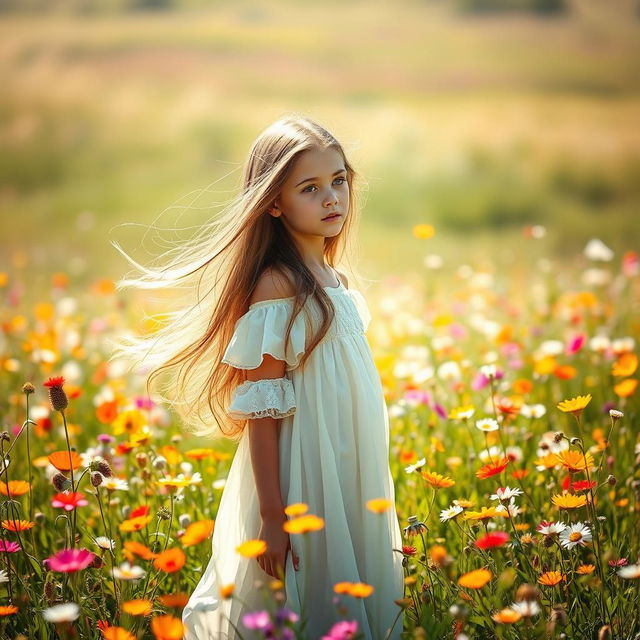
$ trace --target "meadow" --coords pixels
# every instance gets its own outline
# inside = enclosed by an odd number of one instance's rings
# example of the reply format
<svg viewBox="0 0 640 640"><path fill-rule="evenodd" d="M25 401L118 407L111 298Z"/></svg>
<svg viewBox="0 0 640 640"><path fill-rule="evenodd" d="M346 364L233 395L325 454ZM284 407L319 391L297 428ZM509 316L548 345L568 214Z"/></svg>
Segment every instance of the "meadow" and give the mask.
<svg viewBox="0 0 640 640"><path fill-rule="evenodd" d="M638 437L637 350L640 255L630 250L618 256L598 240L563 267L545 256L535 270L525 263L503 271L466 263L446 268L432 254L427 272L390 280L366 295L374 317L368 335L382 380L390 416L390 463L396 489L396 511L402 528L405 593L396 603L405 638L635 638L639 631L640 548L637 531L640 508L640 441ZM105 280L96 280L85 297L73 293L73 282L65 273L52 273L49 289L35 306L24 301L23 282L2 274L4 344L1 408L5 429L0 437L1 482L0 627L2 638L181 638L180 612L208 559L216 512L233 452L229 442L187 438L167 409L145 395L140 378L109 357L110 340L136 324L136 310ZM265 610L248 613L238 638L303 638L296 617L283 607L283 582L264 582ZM300 505L290 505L289 534L313 536L320 523ZM344 599L368 597L374 585L338 583L332 596L338 612ZM348 620L327 631L327 638L358 638L357 625ZM249 539L237 551L250 559L264 552L264 542ZM521 242L545 246L543 228L525 229ZM415 227L413 238L427 244L435 241L434 228ZM372 500L367 506L375 514L391 508L386 500ZM221 588L221 597L234 598L233 584Z"/></svg>

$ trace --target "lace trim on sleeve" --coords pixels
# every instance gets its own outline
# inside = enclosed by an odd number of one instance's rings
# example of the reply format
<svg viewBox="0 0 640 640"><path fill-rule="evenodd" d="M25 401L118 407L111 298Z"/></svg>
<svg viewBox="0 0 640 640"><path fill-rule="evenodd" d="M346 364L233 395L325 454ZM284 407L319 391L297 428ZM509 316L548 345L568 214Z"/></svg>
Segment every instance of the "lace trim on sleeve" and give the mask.
<svg viewBox="0 0 640 640"><path fill-rule="evenodd" d="M264 379L253 381L247 380L236 388L227 412L233 419L254 419L266 417L280 418L295 414L296 406L294 388L290 379L284 378Z"/></svg>

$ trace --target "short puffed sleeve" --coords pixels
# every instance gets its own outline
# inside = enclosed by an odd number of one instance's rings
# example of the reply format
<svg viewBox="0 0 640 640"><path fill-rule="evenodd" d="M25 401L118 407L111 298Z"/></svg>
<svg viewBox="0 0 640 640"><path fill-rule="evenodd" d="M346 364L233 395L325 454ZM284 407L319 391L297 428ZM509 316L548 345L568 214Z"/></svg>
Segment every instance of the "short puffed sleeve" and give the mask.
<svg viewBox="0 0 640 640"><path fill-rule="evenodd" d="M261 365L264 353L276 359L285 361L287 372L297 367L305 351L306 325L304 310L298 313L293 323L288 341L285 348L285 335L289 321L293 312L293 305L290 299L263 300L253 304L245 314L238 319L231 339L221 361L238 369L254 369Z"/></svg>

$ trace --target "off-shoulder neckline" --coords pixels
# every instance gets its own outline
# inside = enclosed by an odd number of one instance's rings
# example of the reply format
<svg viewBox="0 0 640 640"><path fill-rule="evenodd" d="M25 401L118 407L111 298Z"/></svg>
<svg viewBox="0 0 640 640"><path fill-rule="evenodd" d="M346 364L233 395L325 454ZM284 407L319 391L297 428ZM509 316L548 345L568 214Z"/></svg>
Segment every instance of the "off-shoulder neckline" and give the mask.
<svg viewBox="0 0 640 640"><path fill-rule="evenodd" d="M248 310L261 306L267 305L273 303L287 302L295 299L295 296L288 296L290 297L277 298L260 301L254 303L248 306ZM338 277L339 285L336 287L322 287L325 291L332 292L336 293L342 290L347 291L353 291L345 287L341 279Z"/></svg>

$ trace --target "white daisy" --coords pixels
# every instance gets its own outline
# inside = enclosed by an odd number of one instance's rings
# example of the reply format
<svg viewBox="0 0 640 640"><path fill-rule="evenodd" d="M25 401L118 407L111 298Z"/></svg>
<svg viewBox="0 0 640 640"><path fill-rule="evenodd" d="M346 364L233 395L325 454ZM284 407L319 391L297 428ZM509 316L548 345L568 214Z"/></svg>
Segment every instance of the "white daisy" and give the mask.
<svg viewBox="0 0 640 640"><path fill-rule="evenodd" d="M491 418L485 418L476 420L475 426L480 430L486 432L490 432L498 430L499 426L496 420Z"/></svg>
<svg viewBox="0 0 640 640"><path fill-rule="evenodd" d="M59 604L43 610L43 616L46 621L56 623L70 622L76 620L79 616L80 612L80 608L76 603L71 602L67 603Z"/></svg>
<svg viewBox="0 0 640 640"><path fill-rule="evenodd" d="M553 535L558 534L565 530L567 525L562 522L553 522L543 521L537 525L536 530L544 535Z"/></svg>
<svg viewBox="0 0 640 640"><path fill-rule="evenodd" d="M128 482L120 478L114 477L110 477L104 479L101 485L104 489L105 488L110 491L120 490L124 491L128 491L129 487Z"/></svg>
<svg viewBox="0 0 640 640"><path fill-rule="evenodd" d="M104 536L99 536L94 539L95 544L100 548L105 550L109 549L113 550L115 546L115 541L108 538Z"/></svg>
<svg viewBox="0 0 640 640"><path fill-rule="evenodd" d="M463 510L463 508L457 505L452 505L447 509L445 509L440 512L440 521L444 522L453 518L460 514Z"/></svg>
<svg viewBox="0 0 640 640"><path fill-rule="evenodd" d="M144 569L136 565L131 565L127 562L123 562L119 567L114 567L113 572L115 577L122 580L136 581L144 577L146 573Z"/></svg>
<svg viewBox="0 0 640 640"><path fill-rule="evenodd" d="M484 449L480 451L479 456L480 460L484 462L489 461L493 461L502 458L502 449L497 446L493 446L488 449Z"/></svg>
<svg viewBox="0 0 640 640"><path fill-rule="evenodd" d="M582 523L576 523L570 525L560 533L560 542L563 547L570 549L579 545L584 546L592 540L592 534L589 527Z"/></svg>
<svg viewBox="0 0 640 640"><path fill-rule="evenodd" d="M627 579L640 579L640 567L639 563L634 565L630 565L619 568L617 572L620 577Z"/></svg>
<svg viewBox="0 0 640 640"><path fill-rule="evenodd" d="M404 469L406 473L410 474L426 464L426 458L421 458L423 459L418 460L415 464L409 465Z"/></svg>
<svg viewBox="0 0 640 640"><path fill-rule="evenodd" d="M540 608L538 604L535 600L530 601L526 600L521 601L517 602L511 604L511 609L517 612L523 617L531 617L536 615L540 613Z"/></svg>
<svg viewBox="0 0 640 640"><path fill-rule="evenodd" d="M516 496L522 495L523 491L518 488L512 488L508 487L501 487L496 490L496 493L491 495L490 498L492 500L509 500Z"/></svg>
<svg viewBox="0 0 640 640"><path fill-rule="evenodd" d="M543 417L546 413L546 407L541 404L535 404L531 405L523 404L520 409L520 414L524 417L534 419Z"/></svg>

